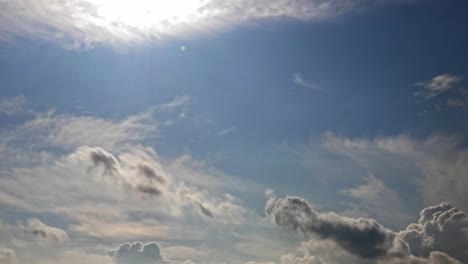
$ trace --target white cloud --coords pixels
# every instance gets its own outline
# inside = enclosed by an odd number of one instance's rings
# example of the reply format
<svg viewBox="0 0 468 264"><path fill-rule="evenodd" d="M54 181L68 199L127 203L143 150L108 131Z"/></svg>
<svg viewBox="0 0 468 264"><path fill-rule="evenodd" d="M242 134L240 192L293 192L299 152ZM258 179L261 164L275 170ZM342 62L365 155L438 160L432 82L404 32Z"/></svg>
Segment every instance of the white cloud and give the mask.
<svg viewBox="0 0 468 264"><path fill-rule="evenodd" d="M36 263L54 263L52 257L56 257L57 263L77 263L80 255L90 263L105 263L109 257L99 255L98 251L75 252L74 248L81 250L83 245L93 245L93 241L118 242L132 240L170 239L188 241L199 241L210 236L209 230L228 228L233 229L246 223L255 224L259 216L244 206L241 201L225 191L230 190L248 191L254 187L245 187L251 183L227 175L203 161L197 160L187 154L177 157L162 157L151 147L142 144L159 132L158 120L153 117L154 113L173 112L187 104L189 97L183 97L145 112L120 119L106 119L98 117L48 113L38 114L32 119L16 127L4 128L0 142L0 154L4 157L0 174L0 207L36 216L42 220L43 215L57 216L63 222L64 230L48 226L36 219L31 219L13 227L23 232L21 236L3 236L1 241L16 250L20 260L28 260L37 255ZM16 153L22 154L21 158L13 157ZM44 255L39 247L44 247ZM204 254L198 258L208 258Z"/></svg>
<svg viewBox="0 0 468 264"><path fill-rule="evenodd" d="M19 96L7 98L3 97L0 97L0 115L13 115L18 113L24 110L24 107L26 103L26 99L23 95L19 95Z"/></svg>
<svg viewBox="0 0 468 264"><path fill-rule="evenodd" d="M0 248L0 263L3 264L15 264L16 262L16 254L14 250L13 249L5 248Z"/></svg>
<svg viewBox="0 0 468 264"><path fill-rule="evenodd" d="M191 98L191 97L187 95L182 95L184 96L179 96L175 98L170 102L159 105L156 107L155 108L160 110L171 111L187 105L190 102Z"/></svg>
<svg viewBox="0 0 468 264"><path fill-rule="evenodd" d="M352 216L359 216L353 212L357 211L361 217L363 213L369 213L379 219L384 219L384 222L396 223L400 226L406 224L413 218L407 205L402 200L397 192L385 185L382 180L371 175L365 178L365 183L342 191L343 193L356 200L356 202L348 201L348 205L353 209L345 211Z"/></svg>
<svg viewBox="0 0 468 264"><path fill-rule="evenodd" d="M40 264L84 264L82 263L91 264L112 264L114 263L110 257L105 255L90 254L82 252L79 250L67 250L59 255L55 256L51 259L41 260L35 260L34 264L35 263Z"/></svg>
<svg viewBox="0 0 468 264"><path fill-rule="evenodd" d="M81 146L92 146L113 149L121 147L127 144L144 143L148 140L159 138L160 122L156 118L157 114L176 111L185 106L190 100L190 96L180 96L170 102L152 107L142 112L119 119L104 118L90 115L56 114L53 110L35 114L34 118L17 127L0 130L0 168L5 168L13 166L29 166L56 159L56 152L70 152Z"/></svg>
<svg viewBox="0 0 468 264"><path fill-rule="evenodd" d="M31 37L49 41L56 41L68 48L88 48L98 44L103 44L113 46L130 45L157 40L166 35L182 34L188 31L202 31L223 28L241 22L255 19L288 17L305 20L321 19L335 16L365 7L378 5L384 2L406 2L399 0L386 0L382 1L374 0L360 1L338 0L243 0L239 1L227 0L178 0L166 1L136 0L132 1L126 0L115 1L103 0L81 0L59 1L40 0L34 1L23 0L9 1L2 0L0 4L0 39L7 39L17 35Z"/></svg>
<svg viewBox="0 0 468 264"><path fill-rule="evenodd" d="M20 228L26 233L30 234L41 243L44 243L61 245L69 239L67 233L62 229L54 227L49 226L45 224L38 219L32 218L27 220L25 224L20 224Z"/></svg>
<svg viewBox="0 0 468 264"><path fill-rule="evenodd" d="M229 127L224 129L216 133L217 136L224 136L231 133L235 132L237 129L237 127L235 126L231 126Z"/></svg>
<svg viewBox="0 0 468 264"><path fill-rule="evenodd" d="M322 91L322 89L311 81L304 78L302 73L300 73L296 72L295 74L294 72L291 78L291 81L295 84L302 87L312 90L318 91Z"/></svg>
<svg viewBox="0 0 468 264"><path fill-rule="evenodd" d="M164 256L168 259L180 261L184 261L189 259L192 260L199 260L209 256L209 253L207 251L196 249L191 247L183 246L169 246L171 247L166 247L162 249Z"/></svg>
<svg viewBox="0 0 468 264"><path fill-rule="evenodd" d="M456 87L460 83L463 78L461 76L457 76L450 74L443 74L435 77L428 81L424 81L415 83L415 86L422 87L422 90L413 94L417 96L425 98L432 98L437 96L447 91Z"/></svg>
<svg viewBox="0 0 468 264"><path fill-rule="evenodd" d="M348 157L369 171L377 170L407 174L394 176L402 180L407 179L405 184L414 184L421 193L427 205L437 203L441 200L446 200L467 211L468 200L465 194L468 187L468 180L466 176L468 172L468 150L463 145L462 139L454 136L436 135L431 136L424 140L420 140L406 135L402 135L394 137L383 137L372 139L356 139L336 136L328 132L323 139L324 146L331 151L339 153Z"/></svg>
<svg viewBox="0 0 468 264"><path fill-rule="evenodd" d="M341 263L354 264L352 263L361 264L371 263L374 261L365 260L354 256L348 253L342 249L338 247L333 243L329 241L309 240L309 241L301 243L301 245L293 252L283 255L280 259L279 263L282 264L343 264Z"/></svg>

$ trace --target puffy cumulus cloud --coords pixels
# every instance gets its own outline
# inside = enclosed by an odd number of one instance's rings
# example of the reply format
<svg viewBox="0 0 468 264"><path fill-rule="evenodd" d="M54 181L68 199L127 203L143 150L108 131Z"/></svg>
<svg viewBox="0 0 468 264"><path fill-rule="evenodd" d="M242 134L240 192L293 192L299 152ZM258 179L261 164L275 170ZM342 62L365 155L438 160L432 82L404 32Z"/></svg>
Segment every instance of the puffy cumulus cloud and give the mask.
<svg viewBox="0 0 468 264"><path fill-rule="evenodd" d="M444 74L433 77L430 81L424 81L415 83L415 86L422 87L422 90L415 93L413 95L427 98L432 98L447 91L456 87L460 83L463 78L459 76L457 76L450 74Z"/></svg>
<svg viewBox="0 0 468 264"><path fill-rule="evenodd" d="M418 223L411 224L404 230L397 234L410 245L411 253L418 257L428 257L432 251L438 251L443 252L463 262L468 262L468 250L466 245L468 245L468 216L451 205L447 203L442 203L438 205L429 207L421 211Z"/></svg>
<svg viewBox="0 0 468 264"><path fill-rule="evenodd" d="M444 253L435 251L432 251L429 256L430 257L424 258L410 256L399 258L395 258L388 260L384 260L377 262L380 264L462 264L461 262L449 256Z"/></svg>
<svg viewBox="0 0 468 264"><path fill-rule="evenodd" d="M0 263L3 264L15 264L16 262L16 254L14 250L13 249L5 248L0 248Z"/></svg>
<svg viewBox="0 0 468 264"><path fill-rule="evenodd" d="M448 263L453 264L457 263L468 262L468 254L466 247L468 240L468 216L448 203L444 203L421 210L419 222L411 224L404 230L397 232L392 231L382 226L374 220L362 218L355 219L346 217L333 213L320 213L312 210L309 204L302 198L288 196L284 198L278 198L273 196L268 199L265 209L266 214L270 222L279 227L288 230L307 235L314 235L321 239L326 239L325 243L332 242L348 253L340 253L342 257L348 254L354 255L348 259L359 258L355 263L363 263L366 259L384 263ZM282 257L282 263L333 263L322 258L329 258L337 261L339 255L331 258L320 254L321 250L310 250L317 247L318 241L303 244L300 250L303 255L289 254Z"/></svg>
<svg viewBox="0 0 468 264"><path fill-rule="evenodd" d="M24 224L20 223L19 225L22 230L26 233L30 234L33 236L41 243L53 244L60 245L69 239L67 233L63 230L59 228L49 226L45 224L38 219L32 218L27 220Z"/></svg>
<svg viewBox="0 0 468 264"><path fill-rule="evenodd" d="M180 34L189 31L200 31L217 29L250 20L257 19L289 17L304 20L320 19L331 17L366 7L378 5L387 2L411 2L403 0L367 0L363 1L343 0L245 0L238 1L228 0L195 0L151 1L147 0L127 1L88 0L56 1L40 0L36 1L19 0L15 1L2 1L0 8L0 39L8 39L14 36L29 36L50 41L57 41L67 48L77 49L88 48L98 44L102 44L114 46L125 45L130 45L157 40L166 35Z"/></svg>
<svg viewBox="0 0 468 264"><path fill-rule="evenodd" d="M317 235L323 239L330 239L351 253L364 258L375 258L387 255L393 245L394 233L382 226L374 220L362 218L356 219L346 217L331 213L320 213L313 211L308 203L302 198L289 196L284 198L271 197L268 201L265 210L267 216L272 223L282 228L293 231L306 235Z"/></svg>
<svg viewBox="0 0 468 264"><path fill-rule="evenodd" d="M168 263L161 255L160 249L158 245L154 242L146 244L142 244L141 242L136 242L132 243L125 243L119 246L117 249L109 251L108 254L112 257L116 264L132 264L136 263L141 264L153 264Z"/></svg>

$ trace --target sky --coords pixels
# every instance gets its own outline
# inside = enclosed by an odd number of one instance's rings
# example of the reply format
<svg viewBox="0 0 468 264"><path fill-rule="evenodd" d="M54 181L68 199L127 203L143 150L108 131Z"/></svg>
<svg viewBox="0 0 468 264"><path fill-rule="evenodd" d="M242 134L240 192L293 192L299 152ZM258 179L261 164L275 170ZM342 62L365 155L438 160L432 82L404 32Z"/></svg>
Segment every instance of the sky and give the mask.
<svg viewBox="0 0 468 264"><path fill-rule="evenodd" d="M0 264L354 264L453 264L468 263L468 163L468 2L459 0L71 0L0 0Z"/></svg>

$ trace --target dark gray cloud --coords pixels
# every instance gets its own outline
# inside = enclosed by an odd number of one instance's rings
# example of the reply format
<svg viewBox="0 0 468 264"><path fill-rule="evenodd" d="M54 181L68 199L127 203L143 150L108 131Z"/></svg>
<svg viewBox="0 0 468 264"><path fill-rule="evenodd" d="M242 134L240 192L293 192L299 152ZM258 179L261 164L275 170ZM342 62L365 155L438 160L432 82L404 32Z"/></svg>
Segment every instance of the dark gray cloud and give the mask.
<svg viewBox="0 0 468 264"><path fill-rule="evenodd" d="M332 213L320 213L312 210L310 205L302 198L288 196L284 198L269 197L265 210L267 216L271 223L286 230L306 235L315 235L322 239L329 239L348 252L356 256L367 259L373 259L383 263L451 263L468 263L468 216L448 203L444 203L426 208L421 212L419 222L411 224L404 230L399 232L393 232L372 219L360 218L355 219Z"/></svg>
<svg viewBox="0 0 468 264"><path fill-rule="evenodd" d="M141 192L152 196L157 196L161 195L161 191L155 187L149 186L140 185L136 188Z"/></svg>
<svg viewBox="0 0 468 264"><path fill-rule="evenodd" d="M142 174L146 177L151 180L155 180L163 184L166 182L165 178L157 173L156 170L145 164L140 164L138 167L139 170L141 174Z"/></svg>
<svg viewBox="0 0 468 264"><path fill-rule="evenodd" d="M108 254L113 259L116 264L154 264L167 263L161 255L159 246L154 242L146 244L142 244L141 242L136 242L132 243L125 243L119 246L117 249L109 251Z"/></svg>
<svg viewBox="0 0 468 264"><path fill-rule="evenodd" d="M108 175L115 175L118 171L118 165L119 163L117 159L110 153L106 151L101 148L97 147L98 148L93 148L90 152L90 156L91 160L93 163L94 168L96 168L100 166L103 166L104 170L103 174Z"/></svg>
<svg viewBox="0 0 468 264"><path fill-rule="evenodd" d="M332 213L319 213L312 210L307 202L303 198L289 196L285 198L271 198L268 202L266 208L266 214L272 223L280 227L307 235L313 234L318 236L323 239L330 239L334 241L343 248L349 252L364 258L373 258L385 256L391 248L394 237L394 233L382 226L374 220L361 218L355 219L345 217Z"/></svg>
<svg viewBox="0 0 468 264"><path fill-rule="evenodd" d="M157 173L157 171L150 166L143 163L137 165L127 164L123 161L121 161L111 153L101 148L97 147L95 148L90 148L89 152L89 156L93 165L88 170L94 169L99 167L103 167L102 174L104 176L114 176L116 181L125 186L136 190L146 195L155 196L160 196L163 192L157 185L163 185L167 182L165 178ZM126 175L134 175L134 179L130 182L127 177L123 177L124 173Z"/></svg>
<svg viewBox="0 0 468 264"><path fill-rule="evenodd" d="M202 204L201 203L197 203L197 204L199 208L201 213L206 216L210 218L213 218L213 213L206 207Z"/></svg>

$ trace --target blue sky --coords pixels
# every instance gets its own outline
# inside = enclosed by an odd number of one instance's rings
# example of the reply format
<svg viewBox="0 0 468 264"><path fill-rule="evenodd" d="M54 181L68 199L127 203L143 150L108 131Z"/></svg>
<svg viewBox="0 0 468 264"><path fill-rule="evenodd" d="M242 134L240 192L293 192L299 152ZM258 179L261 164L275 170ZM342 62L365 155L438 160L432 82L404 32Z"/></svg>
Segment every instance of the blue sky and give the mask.
<svg viewBox="0 0 468 264"><path fill-rule="evenodd" d="M468 151L467 147L468 73L467 2L460 0L449 1L245 0L134 1L74 0L66 4L54 1L0 0L0 263L173 263L307 264L320 263L463 263L468 260L462 246L468 244L467 227ZM338 226L364 232L375 223L384 240L374 245L365 235L345 238ZM443 215L447 215L446 228L429 229ZM330 225L338 228L325 234L320 227ZM451 231L459 233L450 241L446 241ZM410 239L417 224L418 238Z"/></svg>

